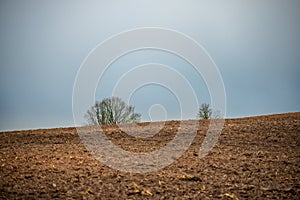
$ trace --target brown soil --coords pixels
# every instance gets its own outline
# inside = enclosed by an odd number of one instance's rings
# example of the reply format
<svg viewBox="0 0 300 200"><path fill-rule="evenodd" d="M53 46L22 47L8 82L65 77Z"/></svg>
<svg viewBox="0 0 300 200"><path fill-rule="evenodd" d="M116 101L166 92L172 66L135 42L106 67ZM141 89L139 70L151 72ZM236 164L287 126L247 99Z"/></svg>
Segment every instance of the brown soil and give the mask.
<svg viewBox="0 0 300 200"><path fill-rule="evenodd" d="M205 135L209 121L201 120L197 135L188 151L179 159L171 165L161 170L143 174L126 173L109 168L95 159L85 148L78 136L75 128L64 128L6 132L0 133L0 199L51 199L55 198L62 199L70 198L75 199L299 199L300 195L300 113L285 114L235 119L227 119L218 143L206 157L199 159L198 155L199 149ZM105 132L114 143L129 151L142 152L152 151L162 147L174 137L180 122L176 121L169 121L159 133L152 138L145 139L130 137L114 126L103 126ZM141 126L148 125L142 122Z"/></svg>

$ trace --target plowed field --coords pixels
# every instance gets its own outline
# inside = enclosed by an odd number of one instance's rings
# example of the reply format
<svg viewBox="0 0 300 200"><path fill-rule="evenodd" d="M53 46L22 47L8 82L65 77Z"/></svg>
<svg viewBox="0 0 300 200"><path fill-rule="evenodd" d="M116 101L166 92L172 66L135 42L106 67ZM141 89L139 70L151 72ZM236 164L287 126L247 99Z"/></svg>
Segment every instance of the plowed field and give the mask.
<svg viewBox="0 0 300 200"><path fill-rule="evenodd" d="M205 136L209 121L205 120L199 121L199 127L196 136L187 152L172 164L160 170L146 173L126 173L108 167L95 159L85 147L79 137L75 128L62 128L4 132L0 133L0 199L7 199L144 199L300 199L300 113L283 114L235 119L226 119L224 127L217 143L207 156L200 159L198 155L200 147ZM125 150L135 152L149 152L161 148L171 141L180 126L180 121L168 121L156 136L146 139L129 136L115 126L106 126L102 127L106 135L117 145ZM148 123L141 123L140 127L145 127Z"/></svg>

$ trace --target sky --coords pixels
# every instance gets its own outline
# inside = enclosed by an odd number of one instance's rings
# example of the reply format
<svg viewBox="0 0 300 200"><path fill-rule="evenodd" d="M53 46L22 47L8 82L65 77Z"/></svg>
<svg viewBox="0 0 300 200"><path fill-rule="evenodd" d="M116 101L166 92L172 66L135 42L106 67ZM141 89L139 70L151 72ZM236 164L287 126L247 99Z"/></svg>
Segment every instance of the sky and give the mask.
<svg viewBox="0 0 300 200"><path fill-rule="evenodd" d="M300 2L296 0L231 0L225 1L209 0L205 1L197 0L178 1L174 0L159 1L155 0L102 1L30 0L21 1L13 0L0 0L0 131L74 126L72 106L72 93L77 74L82 64L89 54L97 45L113 35L129 30L146 27L158 27L178 31L192 38L203 46L220 71L226 94L226 117L230 118L300 111L299 77L300 73ZM170 53L152 50L134 52L115 61L103 79L107 87L102 86L100 81L95 95L96 101L109 96L116 80L135 66L153 62L169 65L185 76L195 90L199 103L211 102L210 94L203 78L192 71L190 64ZM152 84L139 88L132 96L130 102L138 112L142 113L144 121L166 119L177 119L180 115L179 102L171 91L159 85ZM149 111L153 116L149 117Z"/></svg>

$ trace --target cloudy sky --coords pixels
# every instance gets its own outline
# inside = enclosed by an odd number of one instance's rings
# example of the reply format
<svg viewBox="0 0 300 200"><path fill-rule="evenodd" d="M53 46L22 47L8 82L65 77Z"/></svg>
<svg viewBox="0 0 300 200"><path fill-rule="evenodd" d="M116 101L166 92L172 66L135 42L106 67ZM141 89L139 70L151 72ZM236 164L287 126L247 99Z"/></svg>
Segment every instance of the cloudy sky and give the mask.
<svg viewBox="0 0 300 200"><path fill-rule="evenodd" d="M226 93L226 117L237 117L300 111L299 77L300 73L300 4L298 0L238 0L218 1L214 0L160 1L156 0L106 1L71 1L29 0L21 1L1 0L0 6L0 130L29 129L33 128L73 126L72 101L73 87L77 72L87 56L97 45L113 35L132 29L146 27L160 27L178 31L191 37L204 47L215 63L219 70L223 80ZM166 64L184 74L195 90L199 102L210 102L209 93L202 78L195 75L181 59L168 53L149 50L134 53L115 62L106 77L107 89L99 85L95 95L97 100L108 96L114 83L107 80L116 80L132 67L151 62ZM156 85L147 85L136 91L130 101L143 116L143 120L149 120L148 111L151 105L161 104L165 106L168 119L176 119L180 114L180 108L175 96L166 88ZM160 116L164 114L158 106L151 110ZM126 65L125 71L119 68Z"/></svg>

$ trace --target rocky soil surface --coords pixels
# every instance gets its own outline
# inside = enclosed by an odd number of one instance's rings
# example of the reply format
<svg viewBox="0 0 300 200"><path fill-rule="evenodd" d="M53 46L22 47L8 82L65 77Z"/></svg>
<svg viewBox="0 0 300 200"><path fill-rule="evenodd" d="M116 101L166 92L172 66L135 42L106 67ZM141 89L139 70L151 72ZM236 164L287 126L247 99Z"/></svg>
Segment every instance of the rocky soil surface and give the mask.
<svg viewBox="0 0 300 200"><path fill-rule="evenodd" d="M235 119L227 119L217 143L207 156L199 159L199 149L205 137L210 121L206 120L199 120L197 133L188 150L170 165L162 169L145 173L124 172L111 168L100 162L86 149L75 128L62 128L4 132L0 133L0 199L7 199L299 199L300 195L300 113L283 114ZM153 123L152 126L163 126L154 137L143 138L129 135L116 126L103 126L102 130L113 143L124 150L137 153L145 153L154 151L164 147L174 138L181 126L181 121L171 121L163 123ZM137 127L136 133L143 131L147 134L151 129L148 123L140 123Z"/></svg>

